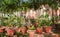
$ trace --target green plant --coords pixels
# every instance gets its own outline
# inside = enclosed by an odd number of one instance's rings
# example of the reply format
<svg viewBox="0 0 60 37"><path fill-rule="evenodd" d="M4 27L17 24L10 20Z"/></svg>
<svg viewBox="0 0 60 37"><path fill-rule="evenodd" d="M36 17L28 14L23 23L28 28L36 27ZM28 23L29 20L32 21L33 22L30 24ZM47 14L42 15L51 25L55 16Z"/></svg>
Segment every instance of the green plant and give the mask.
<svg viewBox="0 0 60 37"><path fill-rule="evenodd" d="M54 20L54 24L57 20L58 16L53 16L52 20Z"/></svg>
<svg viewBox="0 0 60 37"><path fill-rule="evenodd" d="M21 26L24 27L26 23L25 22L25 18L24 17L20 17Z"/></svg>
<svg viewBox="0 0 60 37"><path fill-rule="evenodd" d="M21 26L21 19L18 17L12 14L5 14L7 15L3 16L1 23L2 25L7 26L9 25L16 26L18 25Z"/></svg>
<svg viewBox="0 0 60 37"><path fill-rule="evenodd" d="M48 14L44 15L46 16L42 15L37 19L38 25L38 27L41 27L45 25L47 26L51 26L49 25L53 22L52 21L51 19L50 21L48 17L50 16Z"/></svg>
<svg viewBox="0 0 60 37"><path fill-rule="evenodd" d="M18 10L20 7L20 0L2 0L1 3L2 1L0 9L1 13L3 11L5 13L11 13L15 11L19 11Z"/></svg>
<svg viewBox="0 0 60 37"><path fill-rule="evenodd" d="M30 28L30 30L35 30L35 28L33 24Z"/></svg>

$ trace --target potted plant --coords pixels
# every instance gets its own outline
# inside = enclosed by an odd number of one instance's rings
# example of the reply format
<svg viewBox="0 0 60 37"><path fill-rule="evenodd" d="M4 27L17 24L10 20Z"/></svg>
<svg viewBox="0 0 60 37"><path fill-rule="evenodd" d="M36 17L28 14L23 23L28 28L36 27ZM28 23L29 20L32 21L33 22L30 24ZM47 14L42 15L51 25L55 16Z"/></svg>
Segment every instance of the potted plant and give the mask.
<svg viewBox="0 0 60 37"><path fill-rule="evenodd" d="M47 21L45 18L43 21L42 19L43 25L44 30L43 28L43 30L48 33L52 32L51 31L51 26L50 26L52 23L52 21L47 19Z"/></svg>
<svg viewBox="0 0 60 37"><path fill-rule="evenodd" d="M50 30L51 30L50 25L52 22L53 21L49 20L48 15L47 13L44 17L43 15L38 18L38 27L42 27L43 29L41 32L43 31L46 32ZM48 28L49 28L49 29L48 30ZM39 30L39 29L38 28L38 30Z"/></svg>
<svg viewBox="0 0 60 37"><path fill-rule="evenodd" d="M23 17L21 17L21 26L22 30L21 28L21 33L24 35L27 31L26 27L25 26L25 18Z"/></svg>
<svg viewBox="0 0 60 37"><path fill-rule="evenodd" d="M44 20L44 24L43 28L44 28L46 33L50 33L51 31L52 30L50 24L51 26L52 22L51 20Z"/></svg>
<svg viewBox="0 0 60 37"><path fill-rule="evenodd" d="M38 34L42 34L43 31L42 28L40 19L37 20L38 25L36 29L36 31Z"/></svg>
<svg viewBox="0 0 60 37"><path fill-rule="evenodd" d="M34 37L34 35L36 31L34 26L33 24L27 32L27 34L28 32L30 37Z"/></svg>
<svg viewBox="0 0 60 37"><path fill-rule="evenodd" d="M43 26L43 31L49 33L51 30L51 26L50 26L52 22L51 21L47 19L43 19L41 23Z"/></svg>
<svg viewBox="0 0 60 37"><path fill-rule="evenodd" d="M15 31L15 35L17 35L17 37L19 37L21 34L21 29L23 28L19 27L19 26L20 25L16 26Z"/></svg>

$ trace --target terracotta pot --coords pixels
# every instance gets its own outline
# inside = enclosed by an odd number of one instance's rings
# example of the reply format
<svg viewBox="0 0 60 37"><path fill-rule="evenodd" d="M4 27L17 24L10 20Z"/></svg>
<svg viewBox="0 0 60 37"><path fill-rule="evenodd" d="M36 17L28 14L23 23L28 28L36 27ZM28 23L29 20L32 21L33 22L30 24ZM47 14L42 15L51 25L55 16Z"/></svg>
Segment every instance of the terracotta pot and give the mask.
<svg viewBox="0 0 60 37"><path fill-rule="evenodd" d="M29 37L34 37L34 35L36 31L37 30L28 30L27 33L29 33Z"/></svg>
<svg viewBox="0 0 60 37"><path fill-rule="evenodd" d="M42 34L43 31L42 28L37 28L36 31L38 34Z"/></svg>
<svg viewBox="0 0 60 37"><path fill-rule="evenodd" d="M3 29L0 29L0 33L4 32L3 31Z"/></svg>
<svg viewBox="0 0 60 37"><path fill-rule="evenodd" d="M46 32L46 33L50 33L51 31L51 27L47 27L45 28Z"/></svg>
<svg viewBox="0 0 60 37"><path fill-rule="evenodd" d="M14 31L11 29L7 29L7 35L13 36L14 35Z"/></svg>
<svg viewBox="0 0 60 37"><path fill-rule="evenodd" d="M28 31L27 30L25 27L21 29L21 33L24 34Z"/></svg>

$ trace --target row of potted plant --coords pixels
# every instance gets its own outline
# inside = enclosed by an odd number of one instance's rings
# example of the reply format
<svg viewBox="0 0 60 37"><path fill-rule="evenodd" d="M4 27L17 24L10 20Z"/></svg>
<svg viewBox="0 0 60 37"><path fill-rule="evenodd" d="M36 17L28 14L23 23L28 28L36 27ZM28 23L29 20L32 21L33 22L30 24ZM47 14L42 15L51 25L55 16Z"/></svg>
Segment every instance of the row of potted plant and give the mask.
<svg viewBox="0 0 60 37"><path fill-rule="evenodd" d="M1 29L0 27L0 31L1 35L2 33L6 33L4 35L14 36L15 35L19 36L22 35L29 34L30 37L32 36L33 37L33 36L35 33L40 34L44 33L42 32L50 33L51 31L50 23L51 24L52 23L51 20L48 19L48 15L42 17L41 15L38 19L33 20L35 21L34 24L31 25L29 22L29 25L27 25L24 17L18 17L13 15L13 16L8 15L7 17L3 17L1 23L2 21ZM4 26L4 27L3 28L3 26Z"/></svg>
<svg viewBox="0 0 60 37"><path fill-rule="evenodd" d="M0 35L2 36L12 36L13 37L15 34L17 37L21 35L29 34L30 37L34 36L34 34L42 34L43 32L43 28L38 27L36 28L35 29L34 25L28 27L31 27L27 29L26 27L11 27L1 26L0 29ZM51 31L51 27L45 27L45 29L46 33L50 33ZM2 35L2 34L3 34L4 35Z"/></svg>

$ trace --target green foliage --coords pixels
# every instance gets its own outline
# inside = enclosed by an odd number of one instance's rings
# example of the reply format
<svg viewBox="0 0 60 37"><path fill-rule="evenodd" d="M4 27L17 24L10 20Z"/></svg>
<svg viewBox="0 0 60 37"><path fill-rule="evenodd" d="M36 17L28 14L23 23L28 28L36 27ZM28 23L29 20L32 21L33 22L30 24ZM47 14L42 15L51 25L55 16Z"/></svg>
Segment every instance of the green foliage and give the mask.
<svg viewBox="0 0 60 37"><path fill-rule="evenodd" d="M33 24L30 28L30 30L35 30L35 28Z"/></svg>
<svg viewBox="0 0 60 37"><path fill-rule="evenodd" d="M21 18L20 18L16 16L11 14L7 14L7 15L3 17L1 23L3 26L7 26L11 25L16 26L17 25L21 26Z"/></svg>
<svg viewBox="0 0 60 37"><path fill-rule="evenodd" d="M49 4L50 8L51 6L52 8L57 10L58 6L58 0L50 0L48 4Z"/></svg>
<svg viewBox="0 0 60 37"><path fill-rule="evenodd" d="M46 25L47 26L51 26L49 25L53 22L52 21L45 19L41 20L40 19L39 25L40 23L40 26Z"/></svg>
<svg viewBox="0 0 60 37"><path fill-rule="evenodd" d="M31 1L29 0L25 2L24 1L22 2L21 9L25 11L29 8L31 7Z"/></svg>
<svg viewBox="0 0 60 37"><path fill-rule="evenodd" d="M13 11L17 11L20 6L20 1L18 0L2 0L2 4L0 8L1 10L2 11L6 13L11 12L12 14Z"/></svg>
<svg viewBox="0 0 60 37"><path fill-rule="evenodd" d="M52 20L49 20L48 16L50 16L48 14L44 15L46 16L42 15L37 19L38 25L40 27L46 25L46 26L50 26L51 23L52 25Z"/></svg>
<svg viewBox="0 0 60 37"><path fill-rule="evenodd" d="M21 25L23 27L24 27L26 23L25 22L25 18L24 17L20 17L21 21L20 19Z"/></svg>
<svg viewBox="0 0 60 37"><path fill-rule="evenodd" d="M10 12L11 13L15 11L17 11L21 9L26 11L28 8L32 8L33 6L34 9L38 9L41 5L43 5L47 4L54 9L57 9L58 7L58 0L28 0L24 2L22 0L1 0L0 5L1 3L0 7L0 11L2 11L6 13ZM20 2L22 1L22 3ZM23 8L24 6L24 10Z"/></svg>

